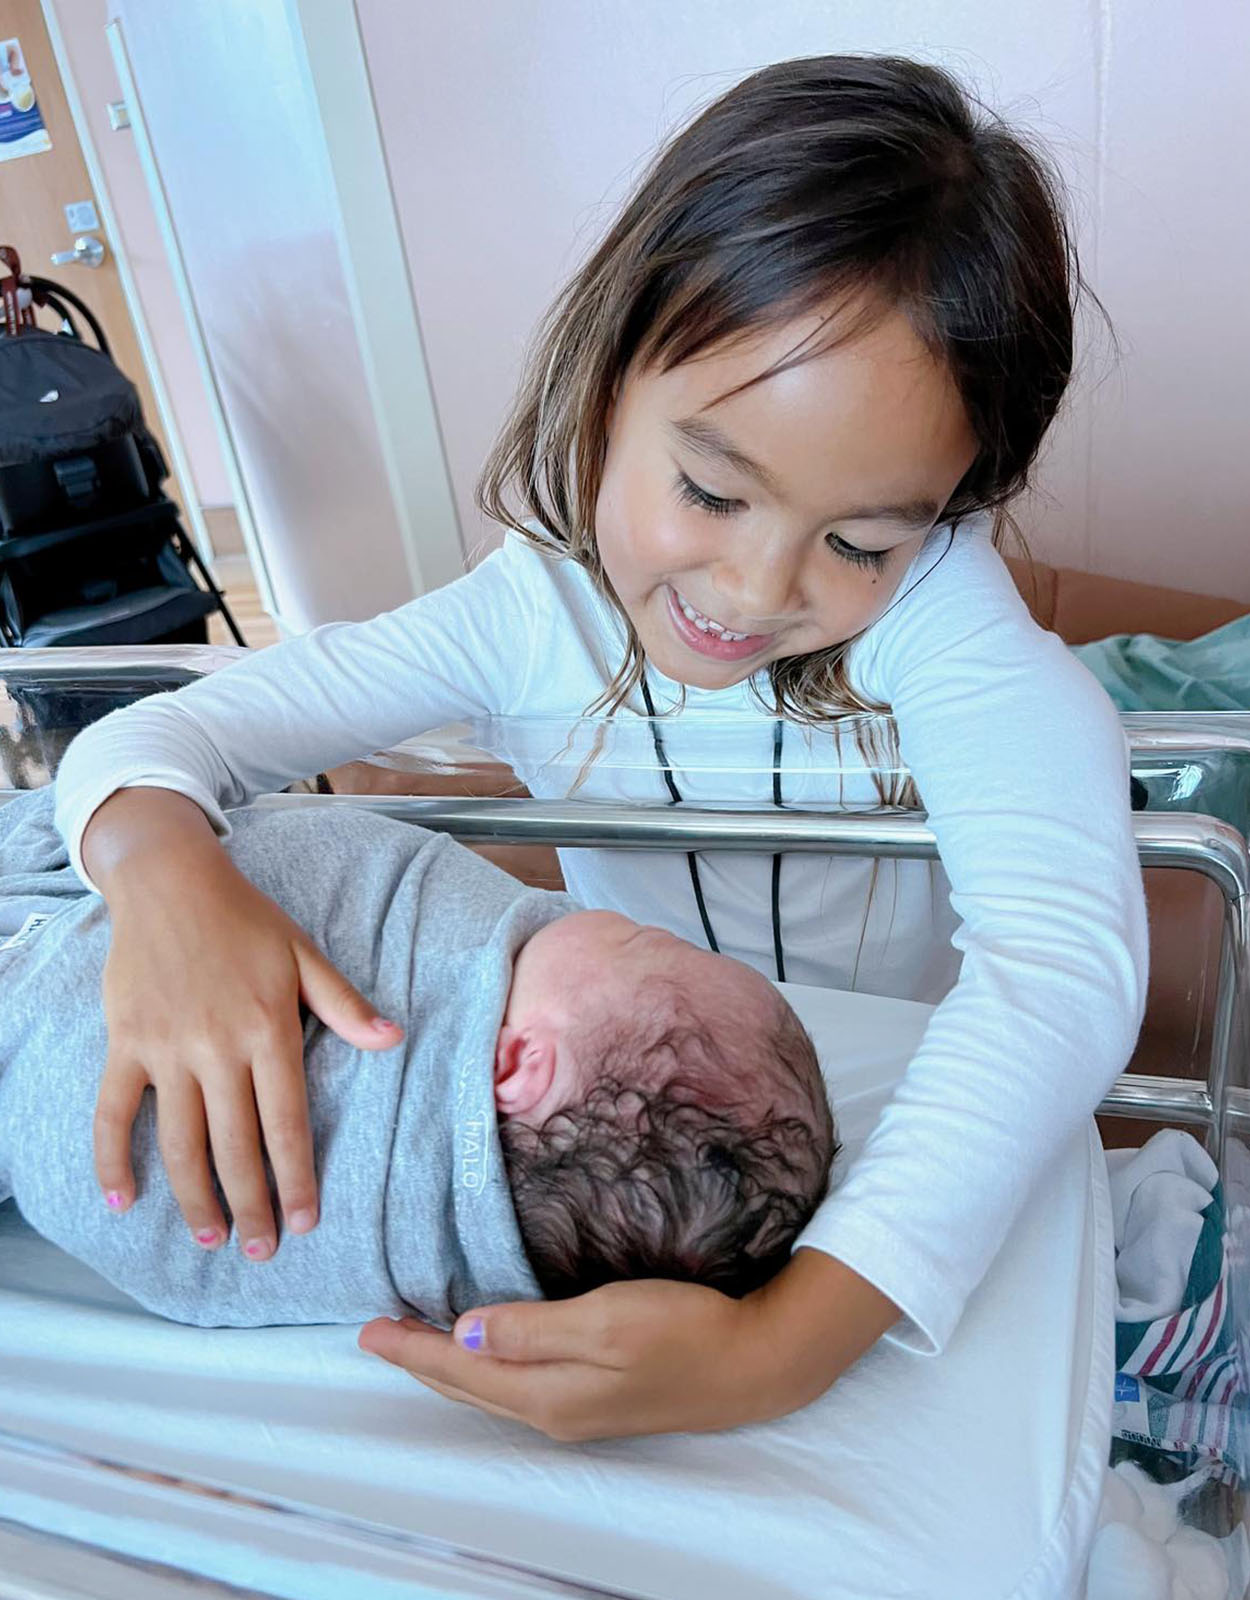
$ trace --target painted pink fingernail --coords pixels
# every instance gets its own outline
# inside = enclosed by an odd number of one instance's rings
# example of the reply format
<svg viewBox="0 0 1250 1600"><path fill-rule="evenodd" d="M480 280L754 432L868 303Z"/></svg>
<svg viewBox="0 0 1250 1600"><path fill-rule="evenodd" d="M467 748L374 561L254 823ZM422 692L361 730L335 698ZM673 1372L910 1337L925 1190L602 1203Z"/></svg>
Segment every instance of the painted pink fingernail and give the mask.
<svg viewBox="0 0 1250 1600"><path fill-rule="evenodd" d="M394 1030L399 1026L395 1023L380 1017L373 1017L371 1024L372 1028L378 1032L389 1032Z"/></svg>
<svg viewBox="0 0 1250 1600"><path fill-rule="evenodd" d="M197 1242L203 1246L211 1248L217 1245L221 1241L221 1236L218 1230L214 1228L199 1230L195 1235Z"/></svg>
<svg viewBox="0 0 1250 1600"><path fill-rule="evenodd" d="M459 1340L463 1348L477 1352L483 1349L485 1342L485 1333L483 1321L479 1318L472 1318Z"/></svg>
<svg viewBox="0 0 1250 1600"><path fill-rule="evenodd" d="M123 1209L126 1203L124 1195L118 1191L109 1191L106 1196L106 1203L109 1209L115 1211L119 1211Z"/></svg>
<svg viewBox="0 0 1250 1600"><path fill-rule="evenodd" d="M256 1238L246 1242L244 1249L245 1255L251 1259L256 1260L267 1258L272 1253L272 1247L269 1240L262 1238Z"/></svg>

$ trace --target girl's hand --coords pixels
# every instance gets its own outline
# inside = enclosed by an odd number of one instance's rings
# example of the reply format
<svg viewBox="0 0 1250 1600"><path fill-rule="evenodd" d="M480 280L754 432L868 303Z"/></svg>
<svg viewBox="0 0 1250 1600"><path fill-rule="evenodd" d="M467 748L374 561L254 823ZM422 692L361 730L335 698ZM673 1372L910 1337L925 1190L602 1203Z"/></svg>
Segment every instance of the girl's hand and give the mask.
<svg viewBox="0 0 1250 1600"><path fill-rule="evenodd" d="M93 819L85 843L85 861L109 900L113 935L102 986L110 1044L94 1120L97 1177L111 1209L126 1210L136 1193L130 1151L132 1126L146 1087L156 1089L158 1141L171 1187L195 1239L209 1249L223 1243L229 1231L213 1184L214 1165L245 1255L263 1261L277 1248L277 1233L261 1149L267 1150L287 1227L299 1234L317 1225L317 1191L305 1085L300 999L342 1038L361 1049L387 1049L399 1042L403 1030L376 1017L371 1007L310 942L299 927L234 868L197 807L178 796L155 791L123 791L96 814L99 819L132 794L131 809L112 811L118 827L148 815L145 850L107 849Z"/></svg>
<svg viewBox="0 0 1250 1600"><path fill-rule="evenodd" d="M817 1398L898 1317L897 1307L841 1263L815 1250L803 1249L770 1285L739 1302L700 1286L662 1281L617 1282L566 1302L509 1304L465 1313L451 1336L415 1321L379 1319L363 1328L358 1343L448 1397L527 1424L555 1439L569 1442L626 1435L723 1429L784 1415Z"/></svg>

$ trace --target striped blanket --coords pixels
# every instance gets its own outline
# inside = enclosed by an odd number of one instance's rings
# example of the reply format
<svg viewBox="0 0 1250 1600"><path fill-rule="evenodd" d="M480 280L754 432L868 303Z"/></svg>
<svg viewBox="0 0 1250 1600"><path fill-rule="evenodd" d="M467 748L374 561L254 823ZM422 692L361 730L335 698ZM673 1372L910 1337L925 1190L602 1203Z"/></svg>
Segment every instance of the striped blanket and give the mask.
<svg viewBox="0 0 1250 1600"><path fill-rule="evenodd" d="M1146 1322L1119 1321L1116 1327L1117 1370L1112 1432L1118 1438L1164 1450L1217 1461L1242 1473L1246 1467L1244 1360L1229 1302L1229 1263L1222 1186L1217 1182L1204 1213L1181 1307L1171 1315Z"/></svg>

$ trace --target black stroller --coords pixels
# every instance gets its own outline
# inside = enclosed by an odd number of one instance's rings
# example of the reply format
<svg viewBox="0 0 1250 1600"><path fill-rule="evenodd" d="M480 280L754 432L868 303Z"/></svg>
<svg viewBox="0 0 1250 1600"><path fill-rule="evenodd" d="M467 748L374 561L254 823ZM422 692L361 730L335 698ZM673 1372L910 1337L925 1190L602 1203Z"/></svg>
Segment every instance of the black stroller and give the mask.
<svg viewBox="0 0 1250 1600"><path fill-rule="evenodd" d="M208 616L219 611L236 643L245 643L227 604L181 524L178 508L161 489L169 471L158 444L145 425L136 388L114 364L100 323L77 296L42 278L21 275L17 254L0 246L0 260L11 274L0 278L0 646L23 647L206 643ZM36 327L34 310L45 306L62 319L57 333ZM96 340L94 349L81 335L72 312L78 311Z"/></svg>

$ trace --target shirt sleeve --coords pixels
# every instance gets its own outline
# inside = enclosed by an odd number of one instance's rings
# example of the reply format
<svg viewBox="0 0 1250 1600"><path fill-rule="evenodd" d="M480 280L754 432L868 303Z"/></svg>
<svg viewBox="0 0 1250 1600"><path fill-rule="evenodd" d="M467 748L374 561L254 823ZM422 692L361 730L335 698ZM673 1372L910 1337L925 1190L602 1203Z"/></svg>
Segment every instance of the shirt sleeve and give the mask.
<svg viewBox="0 0 1250 1600"><path fill-rule="evenodd" d="M898 1304L904 1315L890 1338L925 1352L941 1350L1045 1167L1091 1113L1128 1060L1141 1022L1147 974L1147 937L1142 879L1131 826L1127 742L1109 699L1059 639L1036 628L988 539L966 531L912 570L900 598L858 646L850 667L860 691L891 706L897 722L901 754L913 774L950 882L963 960L959 980L932 1016L921 1045L860 1158L799 1240L839 1258Z"/></svg>
<svg viewBox="0 0 1250 1600"><path fill-rule="evenodd" d="M512 537L469 575L363 624L331 624L254 654L173 693L149 697L89 725L71 744L57 774L57 822L78 875L92 888L81 858L81 838L93 813L110 794L123 787L162 787L185 795L201 806L220 837L229 834L224 810L345 761L367 755L423 731L476 714L505 714L524 702L539 622L534 567L546 559Z"/></svg>

